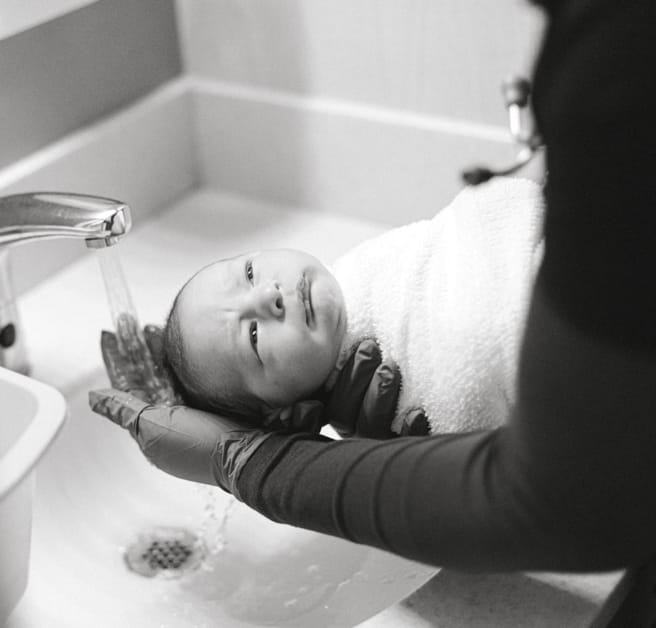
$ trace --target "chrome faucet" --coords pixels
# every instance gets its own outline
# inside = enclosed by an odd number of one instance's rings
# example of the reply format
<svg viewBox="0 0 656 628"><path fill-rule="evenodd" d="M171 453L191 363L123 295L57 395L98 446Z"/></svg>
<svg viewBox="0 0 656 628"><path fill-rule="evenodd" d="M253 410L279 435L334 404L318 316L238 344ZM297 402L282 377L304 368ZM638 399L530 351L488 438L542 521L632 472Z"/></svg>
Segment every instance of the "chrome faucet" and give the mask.
<svg viewBox="0 0 656 628"><path fill-rule="evenodd" d="M0 366L25 373L29 371L9 268L9 246L38 239L55 238L83 238L88 248L101 248L113 245L131 229L131 214L128 205L119 201L95 196L50 192L38 192L0 197Z"/></svg>

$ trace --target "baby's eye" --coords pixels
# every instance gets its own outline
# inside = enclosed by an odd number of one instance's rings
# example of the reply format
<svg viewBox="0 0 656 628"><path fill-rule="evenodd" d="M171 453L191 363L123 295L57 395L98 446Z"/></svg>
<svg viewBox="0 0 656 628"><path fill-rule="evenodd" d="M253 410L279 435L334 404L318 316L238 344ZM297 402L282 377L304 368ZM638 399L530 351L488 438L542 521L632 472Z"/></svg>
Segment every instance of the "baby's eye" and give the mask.
<svg viewBox="0 0 656 628"><path fill-rule="evenodd" d="M248 260L246 263L245 272L246 272L246 276L249 282L253 284L254 276L253 265L252 260Z"/></svg>
<svg viewBox="0 0 656 628"><path fill-rule="evenodd" d="M253 321L250 326L250 332L249 330L251 344L256 352L257 352L257 345L258 337L257 326L257 322Z"/></svg>

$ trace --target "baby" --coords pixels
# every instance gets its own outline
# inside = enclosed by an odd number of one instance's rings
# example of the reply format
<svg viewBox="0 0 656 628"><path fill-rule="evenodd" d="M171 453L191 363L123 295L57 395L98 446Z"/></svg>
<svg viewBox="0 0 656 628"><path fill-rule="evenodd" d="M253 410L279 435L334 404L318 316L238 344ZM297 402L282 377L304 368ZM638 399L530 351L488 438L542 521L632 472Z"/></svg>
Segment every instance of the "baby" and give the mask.
<svg viewBox="0 0 656 628"><path fill-rule="evenodd" d="M336 279L321 262L309 254L297 250L283 249L261 251L219 261L203 268L186 283L176 297L165 327L164 342L166 360L184 399L192 406L220 413L225 412L246 418L265 416L271 410L288 406L301 399L308 398L325 384L336 365L346 328L346 312L342 293Z"/></svg>
<svg viewBox="0 0 656 628"><path fill-rule="evenodd" d="M351 348L366 336L378 340L384 357L394 360L400 369L403 381L394 429L400 430L403 411L418 406L426 411L432 432L456 432L497 426L505 421L514 402L518 352L535 272L541 259L542 197L540 188L528 180L504 178L478 188L465 190L433 218L396 229L359 245L340 258L330 270L310 254L295 250L263 250L216 262L200 270L179 290L165 327L165 350L168 366L185 401L195 408L253 419L312 396L328 384Z"/></svg>

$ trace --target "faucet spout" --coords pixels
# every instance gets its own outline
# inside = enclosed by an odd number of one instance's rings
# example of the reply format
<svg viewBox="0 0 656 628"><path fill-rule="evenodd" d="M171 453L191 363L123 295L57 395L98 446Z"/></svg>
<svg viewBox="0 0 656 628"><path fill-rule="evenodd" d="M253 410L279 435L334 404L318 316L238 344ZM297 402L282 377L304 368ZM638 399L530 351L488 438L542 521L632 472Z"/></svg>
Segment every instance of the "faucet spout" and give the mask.
<svg viewBox="0 0 656 628"><path fill-rule="evenodd" d="M116 200L94 196L53 192L38 192L0 197L0 246L37 239L69 237L84 239L88 248L100 248L113 245L131 229L131 217L129 205Z"/></svg>
<svg viewBox="0 0 656 628"><path fill-rule="evenodd" d="M100 248L113 245L131 229L131 216L129 206L119 201L95 196L49 192L37 192L0 197L0 367L8 368L27 374L30 368L27 360L19 316L9 270L9 245L40 239L53 238L73 238L84 239L88 248Z"/></svg>

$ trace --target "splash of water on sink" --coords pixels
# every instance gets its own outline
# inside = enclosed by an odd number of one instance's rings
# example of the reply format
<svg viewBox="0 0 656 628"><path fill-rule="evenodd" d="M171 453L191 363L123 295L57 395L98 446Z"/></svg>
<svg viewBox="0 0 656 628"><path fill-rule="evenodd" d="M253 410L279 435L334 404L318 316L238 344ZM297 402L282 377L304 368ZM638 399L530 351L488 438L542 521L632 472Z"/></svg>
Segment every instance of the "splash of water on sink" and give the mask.
<svg viewBox="0 0 656 628"><path fill-rule="evenodd" d="M201 569L209 572L214 571L215 567L214 557L225 549L227 544L227 526L232 512L237 502L234 497L230 497L226 505L222 510L216 497L223 499L223 495L218 495L216 488L204 485L197 485L197 491L204 504L203 512L197 532L198 542L204 542L208 551L201 565Z"/></svg>

